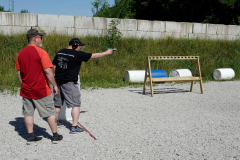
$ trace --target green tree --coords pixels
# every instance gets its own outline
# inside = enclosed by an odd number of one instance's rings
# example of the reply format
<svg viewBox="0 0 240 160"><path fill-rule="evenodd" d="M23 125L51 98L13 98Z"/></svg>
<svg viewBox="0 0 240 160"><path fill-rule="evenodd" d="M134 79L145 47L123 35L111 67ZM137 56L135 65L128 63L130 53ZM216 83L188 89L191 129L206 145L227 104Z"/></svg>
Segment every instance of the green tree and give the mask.
<svg viewBox="0 0 240 160"><path fill-rule="evenodd" d="M4 6L1 6L0 4L0 10L1 12L4 11Z"/></svg>
<svg viewBox="0 0 240 160"><path fill-rule="evenodd" d="M23 9L19 12L22 13L30 13L28 10L24 9Z"/></svg>
<svg viewBox="0 0 240 160"><path fill-rule="evenodd" d="M92 10L93 14L93 17L99 17L116 18L134 18L134 14L131 10L131 5L134 0L115 0L115 4L112 6L110 6L106 0L95 0L95 2L91 2L93 6Z"/></svg>
<svg viewBox="0 0 240 160"><path fill-rule="evenodd" d="M240 0L153 0L155 1L149 0L136 0L132 2L132 6L131 11L135 13L135 17L133 17L137 19L156 20L166 21L189 22L196 22L203 23L201 22L209 23L232 24L239 24L238 19L238 15L240 15L239 4L240 6Z"/></svg>
<svg viewBox="0 0 240 160"><path fill-rule="evenodd" d="M115 0L115 4L110 7L106 0L96 0L92 4L94 8L92 9L94 17L121 18L129 18L151 20L169 21L184 22L212 23L215 24L239 24L240 8L240 0Z"/></svg>
<svg viewBox="0 0 240 160"><path fill-rule="evenodd" d="M109 43L109 44L111 47L112 48L116 47L116 45L121 37L122 35L122 34L117 27L117 25L121 24L120 23L119 20L112 20L109 25L110 28L107 30L107 39Z"/></svg>
<svg viewBox="0 0 240 160"><path fill-rule="evenodd" d="M0 12L11 12L6 10L3 8L5 7L0 5Z"/></svg>
<svg viewBox="0 0 240 160"><path fill-rule="evenodd" d="M92 10L93 14L93 17L111 17L109 16L110 12L110 6L106 0L95 0L95 2L91 2L91 3L93 6Z"/></svg>
<svg viewBox="0 0 240 160"><path fill-rule="evenodd" d="M131 6L134 0L115 0L115 4L110 8L110 10L112 17L110 18L127 18L129 19L134 18L134 14L135 13L131 12L131 7L133 6Z"/></svg>

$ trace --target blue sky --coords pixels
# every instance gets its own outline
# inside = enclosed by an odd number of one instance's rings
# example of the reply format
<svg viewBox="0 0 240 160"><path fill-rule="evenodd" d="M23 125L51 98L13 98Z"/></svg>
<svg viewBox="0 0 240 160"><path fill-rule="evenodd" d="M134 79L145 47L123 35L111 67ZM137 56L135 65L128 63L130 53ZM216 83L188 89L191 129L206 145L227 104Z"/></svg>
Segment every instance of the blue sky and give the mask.
<svg viewBox="0 0 240 160"><path fill-rule="evenodd" d="M94 0L14 0L14 12L19 14L21 10L24 9L28 10L30 13L37 14L45 14L64 15L83 16L87 16L91 17L92 13L91 8L94 6L90 3L96 1ZM0 4L2 7L3 5L5 10L9 10L9 0L0 0ZM111 7L114 3L114 0L107 0Z"/></svg>

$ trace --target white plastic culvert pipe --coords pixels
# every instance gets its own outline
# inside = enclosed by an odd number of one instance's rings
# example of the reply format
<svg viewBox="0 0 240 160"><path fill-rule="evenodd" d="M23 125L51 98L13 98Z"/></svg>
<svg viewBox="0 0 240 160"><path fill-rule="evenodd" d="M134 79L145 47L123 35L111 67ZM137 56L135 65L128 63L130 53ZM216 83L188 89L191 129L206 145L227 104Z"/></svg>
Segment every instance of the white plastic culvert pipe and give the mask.
<svg viewBox="0 0 240 160"><path fill-rule="evenodd" d="M227 80L231 79L235 77L235 73L233 69L231 68L217 68L219 69L215 69L213 73L213 76L215 80Z"/></svg>
<svg viewBox="0 0 240 160"><path fill-rule="evenodd" d="M190 70L188 69L175 69L171 71L169 75L169 77L185 77L192 76L192 74Z"/></svg>

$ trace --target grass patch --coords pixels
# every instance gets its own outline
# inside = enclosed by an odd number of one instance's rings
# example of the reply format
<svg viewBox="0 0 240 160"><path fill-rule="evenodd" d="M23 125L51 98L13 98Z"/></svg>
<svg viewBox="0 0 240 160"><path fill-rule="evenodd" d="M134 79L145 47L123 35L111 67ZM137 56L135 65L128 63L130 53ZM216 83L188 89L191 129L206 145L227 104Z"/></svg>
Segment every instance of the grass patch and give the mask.
<svg viewBox="0 0 240 160"><path fill-rule="evenodd" d="M140 86L144 84L137 84L131 83L127 84L123 81L124 75L126 70L145 70L146 64L146 56L200 56L200 64L203 81L209 81L213 80L213 71L218 68L232 68L235 72L235 80L240 78L240 41L238 40L233 41L217 40L204 40L196 39L192 40L184 39L175 39L171 38L154 40L150 39L121 38L114 48L119 49L111 55L98 59L89 60L87 63L83 63L79 74L82 88L92 87L115 88L127 86ZM25 34L20 34L22 35L8 36L0 35L1 42L0 45L0 86L11 86L9 87L0 87L0 92L7 88L15 92L16 88L20 87L17 76L17 72L15 69L16 57L19 51L27 45L27 40ZM44 36L43 41L43 47L48 53L52 61L57 51L68 46L69 40L74 37L52 34ZM174 69L189 69L193 72L194 61L186 60L173 60L169 61L151 61L151 69L164 69L168 74ZM97 53L105 51L110 47L106 37L93 37L89 36L87 37L79 37L82 42L87 44L80 50L91 53Z"/></svg>

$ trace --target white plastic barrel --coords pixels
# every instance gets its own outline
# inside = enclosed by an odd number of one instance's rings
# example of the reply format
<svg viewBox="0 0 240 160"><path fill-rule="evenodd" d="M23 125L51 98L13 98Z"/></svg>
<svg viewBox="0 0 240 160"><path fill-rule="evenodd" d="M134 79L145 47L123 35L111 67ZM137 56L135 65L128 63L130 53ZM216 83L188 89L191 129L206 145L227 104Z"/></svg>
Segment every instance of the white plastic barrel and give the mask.
<svg viewBox="0 0 240 160"><path fill-rule="evenodd" d="M72 108L67 108L65 101L61 107L60 114L59 112L58 120L69 120L67 121L72 120L72 118L71 114ZM80 91L80 78L78 75L78 81L79 87L78 85ZM51 88L52 91L52 85L50 86ZM52 92L53 96L54 96L54 95Z"/></svg>
<svg viewBox="0 0 240 160"><path fill-rule="evenodd" d="M127 70L125 73L124 77L125 83L127 83L131 81L131 82L136 83L144 82L145 74L145 70Z"/></svg>
<svg viewBox="0 0 240 160"><path fill-rule="evenodd" d="M213 76L215 80L217 80L232 79L235 75L235 73L233 69L231 68L221 68L214 70L213 75Z"/></svg>
<svg viewBox="0 0 240 160"><path fill-rule="evenodd" d="M169 77L185 77L192 76L192 74L190 70L188 69L174 69L176 70L172 70L169 75Z"/></svg>

